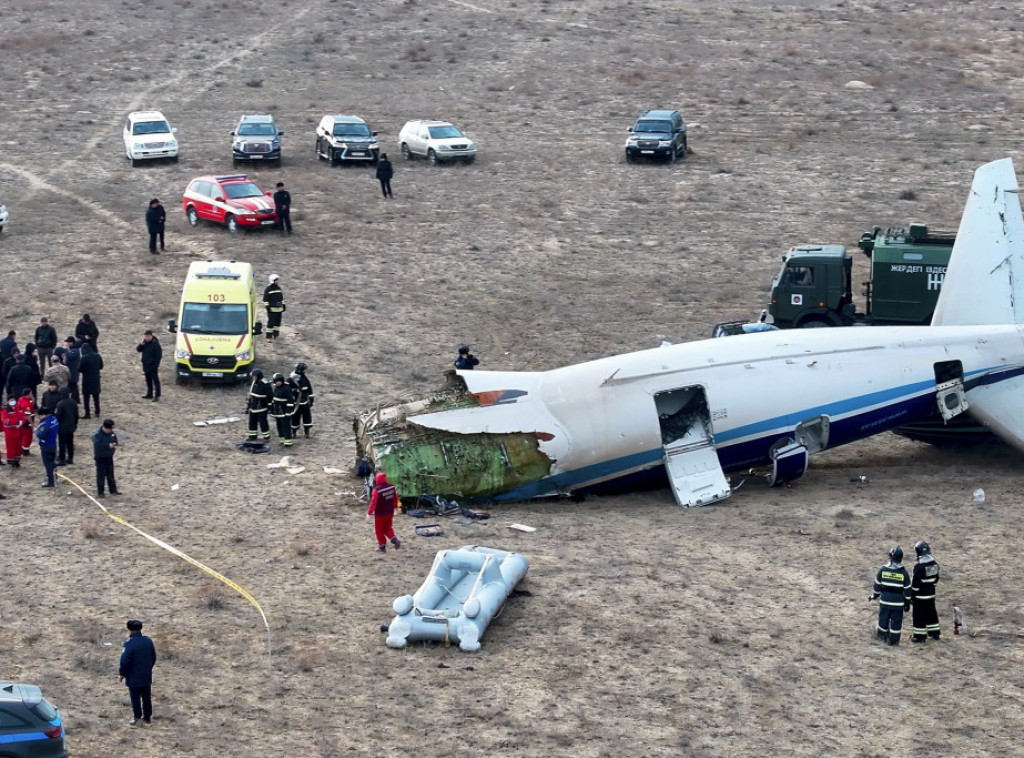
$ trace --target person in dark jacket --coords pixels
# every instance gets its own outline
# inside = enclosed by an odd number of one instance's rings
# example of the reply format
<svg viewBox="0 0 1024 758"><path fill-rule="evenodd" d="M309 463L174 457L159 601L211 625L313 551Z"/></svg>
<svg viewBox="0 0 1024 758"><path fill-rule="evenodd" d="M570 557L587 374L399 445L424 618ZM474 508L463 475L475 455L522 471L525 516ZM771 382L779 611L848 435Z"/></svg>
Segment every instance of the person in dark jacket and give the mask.
<svg viewBox="0 0 1024 758"><path fill-rule="evenodd" d="M391 183L394 173L393 166L386 156L388 155L381 153L376 168L376 178L378 179L384 199L393 198Z"/></svg>
<svg viewBox="0 0 1024 758"><path fill-rule="evenodd" d="M39 365L43 371L50 365L50 358L58 343L58 336L56 330L50 325L46 316L40 318L40 325L35 329L34 340L38 354L38 359Z"/></svg>
<svg viewBox="0 0 1024 758"><path fill-rule="evenodd" d="M57 466L73 465L75 448L74 435L77 429L79 417L78 404L73 398L66 395L57 403L54 414L58 422L58 451Z"/></svg>
<svg viewBox="0 0 1024 758"><path fill-rule="evenodd" d="M287 381L282 373L274 373L273 380L272 398L270 414L275 420L277 431L281 444L289 447L293 445L292 430L292 419L295 408L295 387Z"/></svg>
<svg viewBox="0 0 1024 758"><path fill-rule="evenodd" d="M311 410L314 400L314 393L312 385L306 374L307 366L304 362L300 362L295 365L291 378L297 390L296 405L292 423L294 436L302 426L305 438L309 438L313 425Z"/></svg>
<svg viewBox="0 0 1024 758"><path fill-rule="evenodd" d="M246 412L249 416L247 437L249 441L256 441L258 434L266 441L270 439L268 416L270 405L273 399L273 387L265 380L263 371L257 367L251 371L252 383L247 401Z"/></svg>
<svg viewBox="0 0 1024 758"><path fill-rule="evenodd" d="M133 711L132 726L137 726L140 720L147 724L151 724L152 712L151 691L153 678L152 674L157 658L155 646L150 638L142 634L143 622L134 619L128 621L126 626L130 633L128 639L123 643L118 672L119 678L128 687Z"/></svg>
<svg viewBox="0 0 1024 758"><path fill-rule="evenodd" d="M471 354L469 346L461 346L458 350L458 355L454 363L455 368L461 370L472 370L479 364L479 360Z"/></svg>
<svg viewBox="0 0 1024 758"><path fill-rule="evenodd" d="M7 397L20 398L26 388L32 388L33 371L31 367L25 363L25 359L24 354L18 353L14 355L14 362L8 371L4 391Z"/></svg>
<svg viewBox="0 0 1024 758"><path fill-rule="evenodd" d="M377 472L375 479L375 486L372 492L366 518L373 516L375 532L378 544L376 553L386 553L386 541L390 539L396 550L400 548L401 542L394 532L393 525L393 516L400 503L396 487L387 481L385 472Z"/></svg>
<svg viewBox="0 0 1024 758"><path fill-rule="evenodd" d="M275 192L273 198L277 220L277 228L281 234L292 235L292 226L290 218L291 198L290 193L286 190L283 182L277 182Z"/></svg>
<svg viewBox="0 0 1024 758"><path fill-rule="evenodd" d="M60 390L59 386L56 380L50 380L47 385L47 389L42 393L39 403L39 410L46 409L51 413L54 413L58 402L66 395L65 391Z"/></svg>
<svg viewBox="0 0 1024 758"><path fill-rule="evenodd" d="M263 296L263 304L267 312L266 340L271 343L278 337L283 314L286 310L283 293L279 283L280 276L271 273L268 280L268 285L265 289Z"/></svg>
<svg viewBox="0 0 1024 758"><path fill-rule="evenodd" d="M92 346L87 343L81 346L82 355L80 363L80 375L84 414L83 418L90 419L90 396L93 400L96 416L100 415L101 372L104 364L101 356Z"/></svg>
<svg viewBox="0 0 1024 758"><path fill-rule="evenodd" d="M51 410L47 408L39 408L40 421L35 430L35 435L37 439L43 464L47 479L42 486L46 488L55 488L55 480L54 471L56 466L58 438L58 421L52 414Z"/></svg>
<svg viewBox="0 0 1024 758"><path fill-rule="evenodd" d="M903 552L902 547L896 546L889 551L889 561L878 570L873 586L872 599L879 599L879 614L877 628L877 638L893 646L899 645L904 613L909 609L911 601L911 578L909 572L902 566Z"/></svg>
<svg viewBox="0 0 1024 758"><path fill-rule="evenodd" d="M145 330L143 338L137 346L137 350L141 355L142 366L146 383L146 394L141 398L158 401L161 394L161 387L158 369L162 358L162 345L151 330Z"/></svg>
<svg viewBox="0 0 1024 758"><path fill-rule="evenodd" d="M97 493L98 497L104 497L104 488L108 487L111 495L119 495L114 474L114 456L118 447L118 440L114 428L114 421L106 418L92 436L94 459L96 471Z"/></svg>
<svg viewBox="0 0 1024 758"><path fill-rule="evenodd" d="M13 353L18 352L18 348L16 340L16 333L14 330L10 330L5 338L0 341L0 365L9 358L10 358Z"/></svg>
<svg viewBox="0 0 1024 758"><path fill-rule="evenodd" d="M939 566L933 557L928 542L918 541L915 545L917 560L914 569L911 588L913 607L913 628L912 643L924 643L929 635L937 641L941 636L938 614L936 608L936 586L940 576Z"/></svg>
<svg viewBox="0 0 1024 758"><path fill-rule="evenodd" d="M30 386L32 393L33 400L38 400L38 386L42 380L42 372L38 361L38 357L35 344L31 342L26 344L24 354L24 363L30 368L31 372Z"/></svg>
<svg viewBox="0 0 1024 758"><path fill-rule="evenodd" d="M69 336L65 340L64 344L65 348L65 352L63 356L64 362L69 371L69 389L71 397L78 403L80 400L79 385L80 377L80 370L81 352L79 342L73 337Z"/></svg>
<svg viewBox="0 0 1024 758"><path fill-rule="evenodd" d="M145 219L149 236L149 251L154 254L158 254L157 245L159 239L160 251L165 250L164 236L166 217L165 209L157 198L153 198L150 202L147 210L145 214Z"/></svg>
<svg viewBox="0 0 1024 758"><path fill-rule="evenodd" d="M76 327L75 336L77 341L90 345L94 351L98 350L97 346L99 331L97 326L91 318L89 314L83 314L82 318L78 323Z"/></svg>

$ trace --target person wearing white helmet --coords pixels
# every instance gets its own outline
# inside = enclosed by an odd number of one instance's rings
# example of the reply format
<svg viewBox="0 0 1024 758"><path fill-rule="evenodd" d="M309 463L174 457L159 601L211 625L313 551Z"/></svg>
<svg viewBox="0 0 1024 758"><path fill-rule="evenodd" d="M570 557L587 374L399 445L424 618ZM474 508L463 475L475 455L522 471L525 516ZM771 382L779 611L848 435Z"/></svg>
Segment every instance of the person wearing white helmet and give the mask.
<svg viewBox="0 0 1024 758"><path fill-rule="evenodd" d="M267 312L266 339L270 344L279 336L282 317L286 309L283 293L279 283L280 277L276 274L271 274L268 279L268 285L264 291L263 298L263 304Z"/></svg>

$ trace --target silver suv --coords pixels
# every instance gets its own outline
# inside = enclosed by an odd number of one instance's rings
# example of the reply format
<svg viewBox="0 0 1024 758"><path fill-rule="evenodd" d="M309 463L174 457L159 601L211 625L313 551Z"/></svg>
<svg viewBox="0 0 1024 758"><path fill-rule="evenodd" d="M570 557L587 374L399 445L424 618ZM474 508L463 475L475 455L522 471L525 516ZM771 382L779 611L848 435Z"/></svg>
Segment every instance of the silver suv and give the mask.
<svg viewBox="0 0 1024 758"><path fill-rule="evenodd" d="M233 160L236 165L240 161L281 161L281 138L284 133L277 128L273 115L243 115L234 131L230 132L233 138L232 147Z"/></svg>
<svg viewBox="0 0 1024 758"><path fill-rule="evenodd" d="M0 681L0 755L13 758L67 758L68 754L65 742L65 732L59 711L43 697L38 686Z"/></svg>
<svg viewBox="0 0 1024 758"><path fill-rule="evenodd" d="M371 130L361 117L347 115L325 115L316 129L316 152L318 159L328 160L332 163L349 162L365 162L376 163L379 157L380 147L376 138L377 132Z"/></svg>

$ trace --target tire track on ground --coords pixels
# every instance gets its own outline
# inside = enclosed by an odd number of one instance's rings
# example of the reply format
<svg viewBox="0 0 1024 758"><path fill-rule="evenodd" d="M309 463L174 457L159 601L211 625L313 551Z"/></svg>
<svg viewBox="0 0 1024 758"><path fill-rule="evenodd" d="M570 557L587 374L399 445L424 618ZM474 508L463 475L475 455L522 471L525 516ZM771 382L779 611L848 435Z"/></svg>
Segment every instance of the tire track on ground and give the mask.
<svg viewBox="0 0 1024 758"><path fill-rule="evenodd" d="M110 211L96 205L95 201L71 191L55 186L37 174L9 163L3 162L0 167L21 176L29 183L30 189L29 196L36 190L43 189L53 194L61 196L74 201L83 207L125 230L134 230L133 226Z"/></svg>

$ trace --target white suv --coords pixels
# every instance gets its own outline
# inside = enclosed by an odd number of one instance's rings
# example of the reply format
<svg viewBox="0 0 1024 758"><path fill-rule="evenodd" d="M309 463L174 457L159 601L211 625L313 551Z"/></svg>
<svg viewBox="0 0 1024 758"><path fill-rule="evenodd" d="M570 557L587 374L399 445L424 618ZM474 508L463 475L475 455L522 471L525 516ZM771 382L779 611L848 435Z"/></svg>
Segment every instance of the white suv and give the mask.
<svg viewBox="0 0 1024 758"><path fill-rule="evenodd" d="M123 140L126 157L130 160L133 167L141 160L168 158L177 163L179 152L179 143L174 135L177 130L171 127L162 113L158 111L131 112L127 117L123 131Z"/></svg>
<svg viewBox="0 0 1024 758"><path fill-rule="evenodd" d="M415 156L423 156L431 163L460 160L470 163L474 160L476 153L476 145L456 127L449 122L436 120L411 120L404 125L399 135L400 150L404 159L410 160Z"/></svg>
<svg viewBox="0 0 1024 758"><path fill-rule="evenodd" d="M361 117L345 115L325 115L316 129L316 152L318 159L326 159L332 163L345 162L377 162L380 150L376 131L372 131Z"/></svg>

